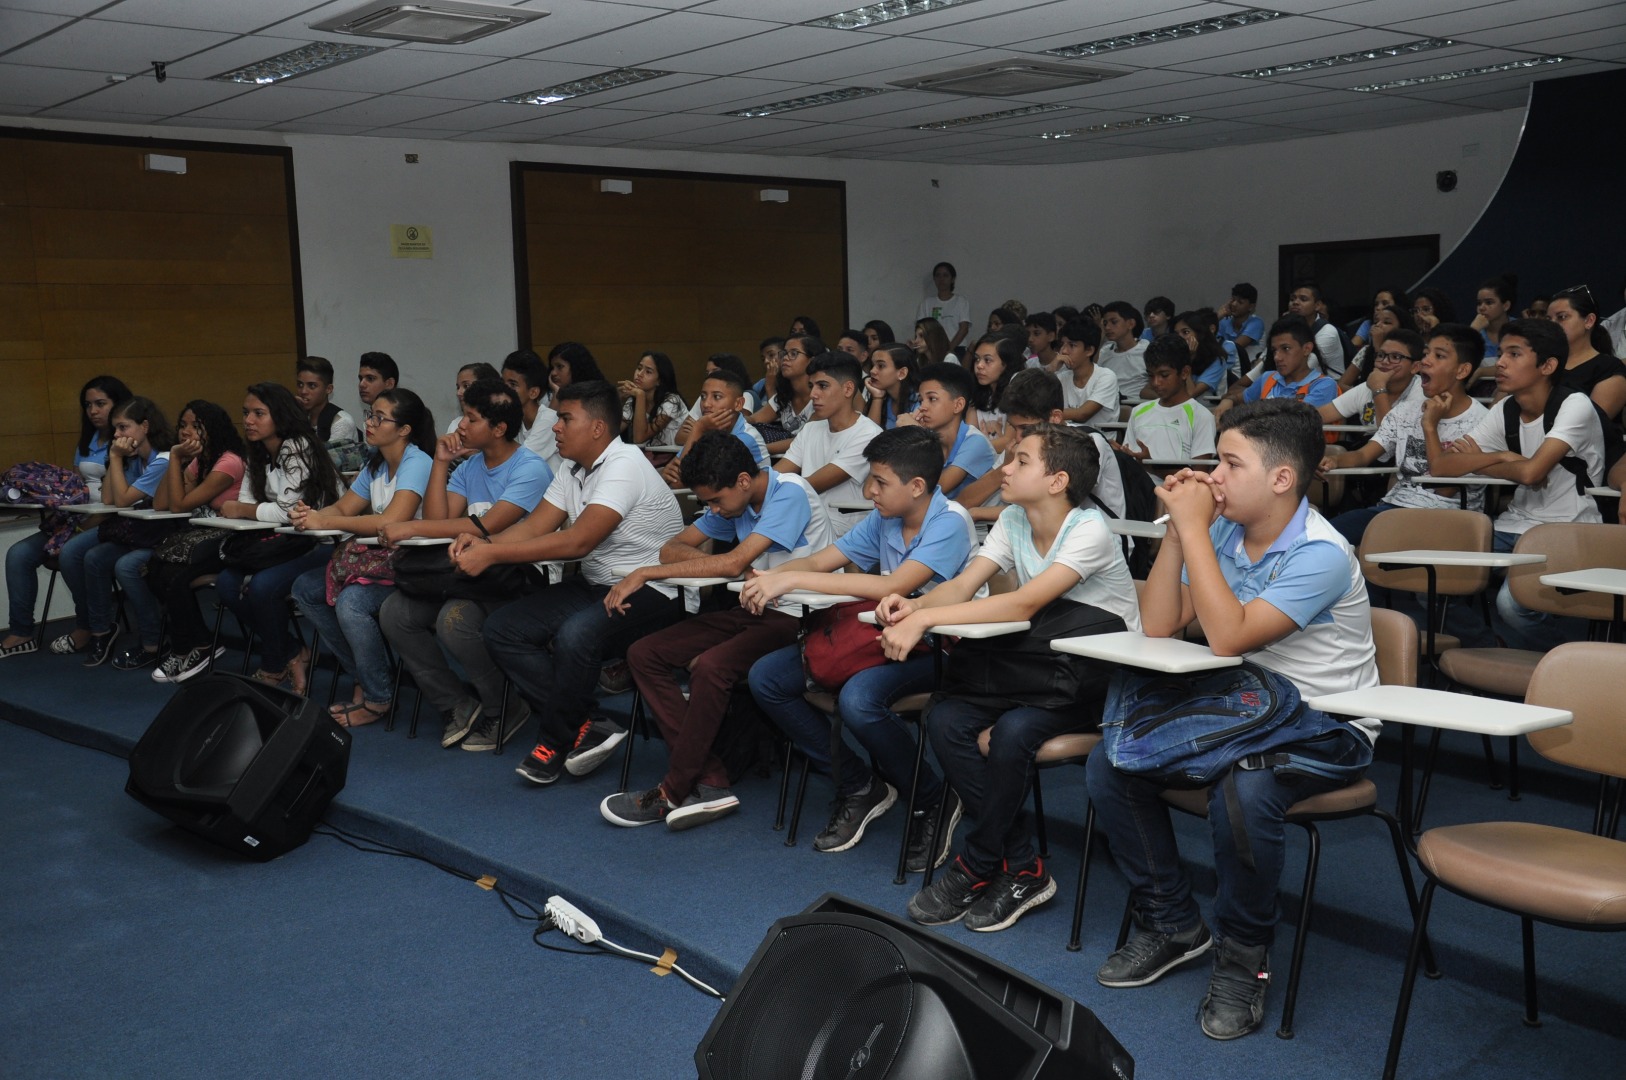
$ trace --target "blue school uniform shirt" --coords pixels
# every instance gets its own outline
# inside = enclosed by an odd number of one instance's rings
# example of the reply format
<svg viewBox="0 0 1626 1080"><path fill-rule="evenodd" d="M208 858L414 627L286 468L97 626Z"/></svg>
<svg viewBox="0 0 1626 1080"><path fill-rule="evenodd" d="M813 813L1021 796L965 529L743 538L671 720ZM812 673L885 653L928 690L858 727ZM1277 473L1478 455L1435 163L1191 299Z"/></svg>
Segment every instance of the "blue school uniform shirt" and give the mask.
<svg viewBox="0 0 1626 1080"><path fill-rule="evenodd" d="M73 461L76 469L82 464L87 462L105 466L107 462L110 443L110 438L104 439L100 432L95 432L92 436L88 452L81 453L76 442Z"/></svg>
<svg viewBox="0 0 1626 1080"><path fill-rule="evenodd" d="M1223 342L1234 344L1235 339L1241 336L1246 336L1256 343L1264 339L1264 326L1261 316L1249 315L1240 327L1235 326L1234 317L1228 316L1219 320L1217 330L1217 337Z"/></svg>
<svg viewBox="0 0 1626 1080"><path fill-rule="evenodd" d="M937 488L931 497L926 515L914 538L906 542L903 535L903 519L884 517L879 510L872 510L836 542L836 546L849 561L867 572L893 573L904 561L915 561L931 570L932 576L922 592L953 577L963 570L975 546L974 534L967 517L956 511L942 491Z"/></svg>
<svg viewBox="0 0 1626 1080"><path fill-rule="evenodd" d="M966 478L946 494L950 499L955 498L965 486L986 474L996 464L997 456L989 440L979 431L962 421L946 460L945 467L954 466L965 470Z"/></svg>
<svg viewBox="0 0 1626 1080"><path fill-rule="evenodd" d="M414 445L409 445L394 476L389 475L387 463L380 459L376 466L370 464L359 472L349 490L367 501L373 513L383 513L396 493L403 490L410 491L422 497L427 488L433 462L431 457Z"/></svg>
<svg viewBox="0 0 1626 1080"><path fill-rule="evenodd" d="M460 495L466 500L469 514L482 517L497 501L507 501L529 514L541 500L552 482L553 474L545 460L529 449L521 446L506 461L494 468L486 468L483 454L475 456L462 464L453 475L447 485L448 493Z"/></svg>
<svg viewBox="0 0 1626 1080"><path fill-rule="evenodd" d="M890 393L883 396L883 417L882 428L888 430L895 428L898 422L898 414L895 408ZM919 401L918 392L911 395L905 406L905 413L913 413L918 407Z"/></svg>
<svg viewBox="0 0 1626 1080"><path fill-rule="evenodd" d="M1298 397L1310 405L1317 406L1330 403L1339 394L1337 381L1316 371L1309 372L1304 379L1289 384L1279 374L1267 372L1244 392L1244 402L1258 401L1267 382L1272 383L1270 398L1285 398ZM1300 397L1298 391L1307 386L1308 390Z"/></svg>
<svg viewBox="0 0 1626 1080"><path fill-rule="evenodd" d="M764 470L771 469L771 458L764 439L754 425L750 423L744 413L738 415L731 433L743 443L750 450L757 465Z"/></svg>
<svg viewBox="0 0 1626 1080"><path fill-rule="evenodd" d="M730 519L709 508L695 521L696 527L709 538L736 543L753 534L760 534L770 541L768 552L758 560L767 568L794 557L800 557L810 545L808 532L812 519L811 507L803 488L794 482L786 482L784 474L769 470L766 474L768 485L761 509L753 509L748 503L740 516ZM768 557L775 554L782 556L776 560Z"/></svg>
<svg viewBox="0 0 1626 1080"><path fill-rule="evenodd" d="M140 491L149 499L153 497L167 470L171 458L168 452L151 451L146 458L125 458L125 475L126 483Z"/></svg>

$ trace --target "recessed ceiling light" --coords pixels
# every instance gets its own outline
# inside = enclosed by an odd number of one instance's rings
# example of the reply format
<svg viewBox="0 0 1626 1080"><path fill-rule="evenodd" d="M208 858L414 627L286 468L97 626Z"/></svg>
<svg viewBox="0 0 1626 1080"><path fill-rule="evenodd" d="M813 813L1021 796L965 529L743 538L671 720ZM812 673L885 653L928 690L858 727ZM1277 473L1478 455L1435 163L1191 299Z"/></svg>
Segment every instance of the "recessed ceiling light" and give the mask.
<svg viewBox="0 0 1626 1080"><path fill-rule="evenodd" d="M1369 92L1402 88L1540 66L1564 62L1567 58L1560 56L1542 56L1522 60L1478 67L1431 75L1406 78L1379 83L1350 87L1352 91Z"/></svg>
<svg viewBox="0 0 1626 1080"><path fill-rule="evenodd" d="M728 112L728 116L752 118L764 117L784 112L837 103L888 92L885 88L869 87L850 87L828 92L785 100Z"/></svg>
<svg viewBox="0 0 1626 1080"><path fill-rule="evenodd" d="M503 103L543 105L625 86L671 74L660 70L631 68L627 69L617 69L586 78L501 99Z"/></svg>
<svg viewBox="0 0 1626 1080"><path fill-rule="evenodd" d="M892 85L904 88L981 97L1027 95L1099 82L1127 74L1128 70L1116 70L1015 59L1011 59L899 81Z"/></svg>
<svg viewBox="0 0 1626 1080"><path fill-rule="evenodd" d="M938 11L974 1L970 0L882 0L884 1L808 21L802 24L807 26L838 29L856 29Z"/></svg>
<svg viewBox="0 0 1626 1080"><path fill-rule="evenodd" d="M1455 41L1451 39L1429 38L1373 49L1345 53L1314 59L1233 72L1233 76L1245 78L1268 78L1351 64L1397 57L1455 45Z"/></svg>
<svg viewBox="0 0 1626 1080"><path fill-rule="evenodd" d="M964 126L979 124L993 121L1066 109L1067 106L1056 104L1044 104L968 116L914 126L916 130L930 131L935 130L949 130Z"/></svg>
<svg viewBox="0 0 1626 1080"><path fill-rule="evenodd" d="M436 0L432 3L407 4L374 3L310 25L312 29L363 36L369 36L434 44L461 44L548 16L546 11L529 11L449 0Z"/></svg>
<svg viewBox="0 0 1626 1080"><path fill-rule="evenodd" d="M1134 120L1112 122L1042 133L1033 137L1049 140L1062 139L1085 135L1099 134L1134 129L1186 123L1193 119L1188 115L1169 114L1144 117Z"/></svg>
<svg viewBox="0 0 1626 1080"><path fill-rule="evenodd" d="M265 85L296 77L340 64L380 51L383 47L345 43L318 41L241 68L235 69L210 77L214 81L221 81Z"/></svg>
<svg viewBox="0 0 1626 1080"><path fill-rule="evenodd" d="M1077 58L1243 27L1273 20L1285 16L1283 12L1261 9L1248 9L1221 16L1162 27L1046 50L1045 54L1068 58Z"/></svg>

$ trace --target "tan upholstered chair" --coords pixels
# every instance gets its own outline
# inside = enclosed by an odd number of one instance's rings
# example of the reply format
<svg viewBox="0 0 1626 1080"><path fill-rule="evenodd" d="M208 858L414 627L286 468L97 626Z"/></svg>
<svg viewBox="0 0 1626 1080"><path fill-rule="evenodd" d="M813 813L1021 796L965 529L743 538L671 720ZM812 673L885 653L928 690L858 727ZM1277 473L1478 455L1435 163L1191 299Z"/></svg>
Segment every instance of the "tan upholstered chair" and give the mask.
<svg viewBox="0 0 1626 1080"><path fill-rule="evenodd" d="M1464 510L1397 508L1380 513L1370 521L1358 550L1360 566L1369 586L1424 595L1429 593L1429 571L1435 572L1435 598L1482 596L1490 580L1489 567L1408 567L1385 570L1367 557L1381 552L1422 548L1438 550L1489 552L1492 545L1491 519L1481 512ZM1428 623L1430 630L1422 644L1425 657L1434 665L1441 654L1458 646L1458 639L1440 632L1441 604L1429 612Z"/></svg>
<svg viewBox="0 0 1626 1080"><path fill-rule="evenodd" d="M1424 832L1417 846L1417 858L1427 877L1391 1035L1384 1074L1387 1080L1395 1075L1429 911L1437 888L1520 916L1523 943L1526 1025L1538 1023L1533 926L1536 921L1576 929L1600 931L1626 931L1626 843L1598 833L1596 820L1593 832L1524 822L1487 822L1438 827ZM1529 682L1528 702L1573 712L1574 724L1530 734L1530 745L1550 760L1607 777L1626 778L1626 713L1620 708L1619 694L1626 677L1626 645L1585 642L1560 645L1542 658Z"/></svg>

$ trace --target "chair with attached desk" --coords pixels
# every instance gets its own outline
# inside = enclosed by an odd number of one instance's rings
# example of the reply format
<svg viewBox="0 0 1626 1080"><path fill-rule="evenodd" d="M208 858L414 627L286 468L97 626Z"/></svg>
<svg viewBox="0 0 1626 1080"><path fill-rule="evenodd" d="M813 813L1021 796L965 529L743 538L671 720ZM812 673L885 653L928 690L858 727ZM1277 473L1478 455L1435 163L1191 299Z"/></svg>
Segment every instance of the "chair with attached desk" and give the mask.
<svg viewBox="0 0 1626 1080"><path fill-rule="evenodd" d="M1278 1038L1293 1038L1293 1022L1321 852L1321 841L1317 823L1370 815L1381 819L1388 828L1407 899L1414 918L1420 909L1399 820L1378 805L1376 785L1365 777L1342 788L1306 798L1289 807L1285 820L1304 829L1308 847L1295 936ZM1385 685L1416 686L1419 652L1417 626L1404 614L1386 609L1372 609L1371 616L1380 682ZM1167 789L1161 798L1173 808L1201 818L1207 818L1210 787L1195 789ZM1120 948L1127 942L1133 908L1127 902L1116 946ZM1431 976L1437 974L1430 954L1427 965Z"/></svg>
<svg viewBox="0 0 1626 1080"><path fill-rule="evenodd" d="M1518 915L1521 921L1526 1026L1539 1025L1534 959L1534 922L1590 931L1626 931L1626 843L1600 834L1596 820L1592 832L1525 822L1483 822L1437 827L1423 833L1417 844L1418 861L1427 878L1399 997L1385 1063L1384 1080L1395 1077L1428 916L1438 887L1481 904ZM1573 723L1528 733L1531 745L1547 759L1616 780L1626 778L1626 723L1617 698L1626 676L1626 645L1585 642L1562 644L1544 656L1529 681L1528 703L1572 711Z"/></svg>

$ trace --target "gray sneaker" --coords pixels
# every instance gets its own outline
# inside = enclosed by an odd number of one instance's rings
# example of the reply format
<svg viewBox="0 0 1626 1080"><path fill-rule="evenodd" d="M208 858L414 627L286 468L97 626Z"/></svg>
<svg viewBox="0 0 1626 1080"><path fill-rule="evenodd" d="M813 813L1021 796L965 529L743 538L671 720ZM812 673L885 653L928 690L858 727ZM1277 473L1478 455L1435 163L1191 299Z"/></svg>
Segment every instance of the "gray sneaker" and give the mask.
<svg viewBox="0 0 1626 1080"><path fill-rule="evenodd" d="M1169 971L1198 957L1209 950L1214 942L1206 926L1200 922L1193 929L1177 934L1163 933L1141 927L1137 918L1137 928L1125 945L1111 954L1095 975L1102 986L1113 988L1132 988L1148 985Z"/></svg>
<svg viewBox="0 0 1626 1080"><path fill-rule="evenodd" d="M565 768L572 776L586 776L602 764L615 750L627 736L627 731L613 722L603 717L594 717L579 730L576 742L566 757Z"/></svg>
<svg viewBox="0 0 1626 1080"><path fill-rule="evenodd" d="M1231 1040L1254 1032L1263 1022L1265 1000L1270 978L1267 946L1243 947L1225 939L1218 946L1208 990L1200 1005L1198 1016L1204 1034L1216 1040Z"/></svg>
<svg viewBox="0 0 1626 1080"><path fill-rule="evenodd" d="M614 794L605 798L600 805L601 816L608 822L618 826L630 828L657 823L666 818L674 809L661 788L657 787L640 792L631 791Z"/></svg>
<svg viewBox="0 0 1626 1080"><path fill-rule="evenodd" d="M818 834L813 843L814 850L827 853L845 851L859 844L868 825L893 806L897 797L896 789L878 777L872 777L867 789L861 793L834 800L831 816L826 828Z"/></svg>
<svg viewBox="0 0 1626 1080"><path fill-rule="evenodd" d="M711 822L736 811L740 805L738 799L727 788L717 788L704 785L697 785L690 795L677 807L666 814L666 825L670 830L681 831Z"/></svg>
<svg viewBox="0 0 1626 1080"><path fill-rule="evenodd" d="M462 750L474 752L482 752L495 750L497 746L497 716L481 714L473 729L463 739L460 745ZM530 717L530 713L528 707L515 718L511 718L504 727L502 741L504 745L524 728Z"/></svg>
<svg viewBox="0 0 1626 1080"><path fill-rule="evenodd" d="M454 708L443 730L441 744L443 748L449 748L461 742L470 734L480 717L482 706L478 699L472 699Z"/></svg>

